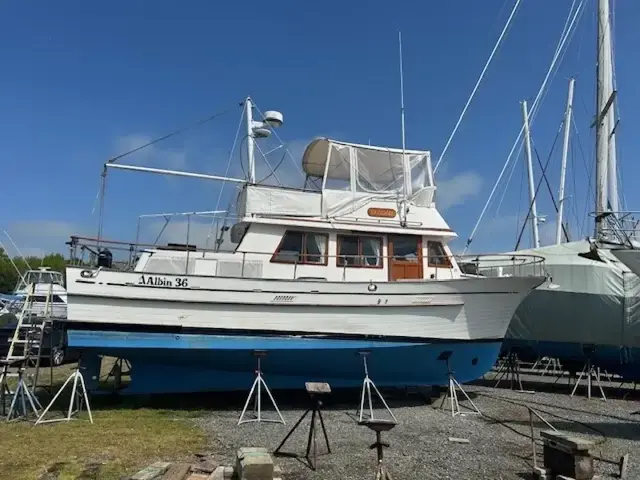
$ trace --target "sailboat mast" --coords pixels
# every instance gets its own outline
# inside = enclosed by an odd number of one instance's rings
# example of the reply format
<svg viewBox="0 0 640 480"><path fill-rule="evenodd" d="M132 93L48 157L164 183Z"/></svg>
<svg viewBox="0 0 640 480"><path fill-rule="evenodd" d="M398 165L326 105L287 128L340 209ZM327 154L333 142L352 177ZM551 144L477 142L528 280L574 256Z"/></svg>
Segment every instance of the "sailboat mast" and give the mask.
<svg viewBox="0 0 640 480"><path fill-rule="evenodd" d="M564 129L563 146L561 168L559 193L558 200L558 207L556 227L556 244L560 244L562 240L563 209L565 198L565 183L569 142L569 138L571 123L575 79L570 77L569 84L569 89L565 114L564 125Z"/></svg>
<svg viewBox="0 0 640 480"><path fill-rule="evenodd" d="M610 144L608 127L609 127L608 113L612 102L611 61L611 41L609 11L609 0L598 0L597 54L598 58L597 62L596 99L596 118L595 122L596 134L596 166L595 170L596 176L595 180L596 202L595 208L596 222L596 237L602 237L604 233L603 215L607 208L608 177Z"/></svg>
<svg viewBox="0 0 640 480"><path fill-rule="evenodd" d="M532 247L535 248L539 248L540 246L537 211L535 192L531 146L529 123L528 117L527 102L523 100L522 105L522 109L524 128L524 141L528 179L530 204L531 206L531 217Z"/></svg>

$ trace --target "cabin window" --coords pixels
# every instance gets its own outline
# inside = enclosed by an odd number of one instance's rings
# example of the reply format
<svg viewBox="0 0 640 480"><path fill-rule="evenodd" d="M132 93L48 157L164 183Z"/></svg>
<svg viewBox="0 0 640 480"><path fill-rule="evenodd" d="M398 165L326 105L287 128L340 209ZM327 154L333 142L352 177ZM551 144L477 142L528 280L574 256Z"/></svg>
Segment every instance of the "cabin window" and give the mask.
<svg viewBox="0 0 640 480"><path fill-rule="evenodd" d="M429 241L428 244L428 267L452 268L451 258L447 254L441 242Z"/></svg>
<svg viewBox="0 0 640 480"><path fill-rule="evenodd" d="M382 268L382 238L378 237L347 235L338 235L337 239L338 243L337 251L338 251L337 265L340 266L374 268Z"/></svg>
<svg viewBox="0 0 640 480"><path fill-rule="evenodd" d="M327 257L328 234L293 231L287 231L284 236L278 248L270 261L280 263L312 264L319 265L327 265Z"/></svg>
<svg viewBox="0 0 640 480"><path fill-rule="evenodd" d="M404 235L392 236L393 250L393 259L395 260L415 262L421 257L419 252L421 245L421 240L418 236Z"/></svg>

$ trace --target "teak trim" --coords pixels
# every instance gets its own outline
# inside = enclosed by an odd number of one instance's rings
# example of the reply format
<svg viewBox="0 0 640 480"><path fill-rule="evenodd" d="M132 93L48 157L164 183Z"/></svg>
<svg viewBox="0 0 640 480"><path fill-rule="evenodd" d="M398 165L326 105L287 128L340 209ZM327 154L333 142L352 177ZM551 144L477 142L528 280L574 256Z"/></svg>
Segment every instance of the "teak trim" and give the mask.
<svg viewBox="0 0 640 480"><path fill-rule="evenodd" d="M423 236L395 234L388 234L388 257L389 261L388 270L388 277L389 281L397 281L392 279L393 275L393 269L394 263L405 264L417 264L419 268L419 278L424 279L424 267L423 244ZM417 258L415 262L401 259L395 259L395 255L393 237L406 237L417 238Z"/></svg>

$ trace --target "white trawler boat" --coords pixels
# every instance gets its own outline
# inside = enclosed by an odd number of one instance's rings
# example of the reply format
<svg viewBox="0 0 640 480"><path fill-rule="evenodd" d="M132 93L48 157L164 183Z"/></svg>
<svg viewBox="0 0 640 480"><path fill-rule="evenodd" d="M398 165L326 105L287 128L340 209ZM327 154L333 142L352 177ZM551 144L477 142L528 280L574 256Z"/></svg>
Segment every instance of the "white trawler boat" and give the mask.
<svg viewBox="0 0 640 480"><path fill-rule="evenodd" d="M128 270L116 270L108 257L112 254L102 249L100 267L75 266L67 268L69 348L82 350L85 365L96 379L99 354L120 357L130 361L132 378L127 391L137 393L246 389L254 377L254 350L268 351L262 365L272 388L300 388L305 381L322 380L336 387L361 385L363 370L358 351L370 349L369 366L378 386L442 385L447 383L447 367L441 355L448 351L450 365L460 382L478 378L493 366L512 315L527 293L545 281L542 262L536 256L504 256L505 265L527 265L527 276L485 278L464 273L446 245L456 236L436 209L434 183L429 152L350 144L323 138L310 142L301 160L308 184L316 183L317 189L295 189L256 184L253 144L268 129L283 122L279 112L266 112L261 123L252 120L252 103L248 97L243 111L248 117L249 180L227 179L243 184L236 208L237 221L212 251L192 245L130 247L137 257ZM108 167L219 179L212 176L115 164ZM103 239L71 238L72 251L87 242L102 248L110 244Z"/></svg>

